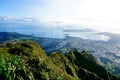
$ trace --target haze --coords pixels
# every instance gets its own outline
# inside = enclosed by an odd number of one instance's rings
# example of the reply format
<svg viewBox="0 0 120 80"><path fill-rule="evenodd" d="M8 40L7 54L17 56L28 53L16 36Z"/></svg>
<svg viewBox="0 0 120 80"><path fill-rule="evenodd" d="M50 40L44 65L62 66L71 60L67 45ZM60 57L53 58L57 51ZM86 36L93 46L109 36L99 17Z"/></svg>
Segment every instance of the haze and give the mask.
<svg viewBox="0 0 120 80"><path fill-rule="evenodd" d="M80 25L80 26L89 28L100 31L105 32L119 33L120 35L120 10L119 12L120 4L120 0L0 0L0 16L15 17L28 17L39 18L39 20L44 22L48 22L53 23L51 22L56 22L64 24L69 24ZM81 27L77 26L72 27L75 28L79 29Z"/></svg>

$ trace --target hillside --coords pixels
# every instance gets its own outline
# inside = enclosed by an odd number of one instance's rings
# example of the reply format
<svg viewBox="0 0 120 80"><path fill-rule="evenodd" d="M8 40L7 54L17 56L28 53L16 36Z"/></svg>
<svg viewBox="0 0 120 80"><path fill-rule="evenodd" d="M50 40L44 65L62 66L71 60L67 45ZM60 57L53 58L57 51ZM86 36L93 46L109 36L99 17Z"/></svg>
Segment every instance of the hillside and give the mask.
<svg viewBox="0 0 120 80"><path fill-rule="evenodd" d="M49 56L46 55L44 51L37 43L26 40L23 41L15 40L14 41L6 42L0 46L0 80L103 80L101 79L108 80L118 80L118 78L108 72L96 62L92 56L87 53L83 54L83 53L84 52L80 53L75 50L70 51L69 53L64 55L64 54L56 52L51 53ZM93 67L98 67L98 70L93 71L94 69ZM89 66L92 64L93 68ZM103 76L101 75L103 74ZM102 71L102 74L101 73Z"/></svg>
<svg viewBox="0 0 120 80"><path fill-rule="evenodd" d="M67 36L67 37L62 39L56 38L37 37L33 36L34 35L29 35L21 34L14 32L0 32L0 43L4 43L6 41L10 41L15 39L18 40L23 40L27 39L38 43L38 44L42 46L42 47L45 51L47 54L52 52L54 51L58 51L64 53L68 53L68 51L74 48L78 50L80 53L82 50L86 50L87 51L94 56L96 60L100 62L105 68L114 74L119 76L120 74L120 60L119 56L120 50L120 43L119 41L115 41L112 39L118 39L119 35L110 35L103 33L100 34L104 34L111 37L112 38L108 41L107 42L101 41L88 40L75 37L71 37Z"/></svg>

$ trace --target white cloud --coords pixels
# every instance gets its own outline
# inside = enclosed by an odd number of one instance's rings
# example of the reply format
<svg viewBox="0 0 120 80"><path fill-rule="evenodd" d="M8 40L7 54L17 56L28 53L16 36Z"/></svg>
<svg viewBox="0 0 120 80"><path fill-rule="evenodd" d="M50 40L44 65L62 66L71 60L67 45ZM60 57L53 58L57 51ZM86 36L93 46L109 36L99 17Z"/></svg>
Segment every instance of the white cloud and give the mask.
<svg viewBox="0 0 120 80"><path fill-rule="evenodd" d="M105 31L117 33L120 33L120 27L119 29L120 23L120 10L119 12L120 4L119 6L120 2L119 0L51 0L51 4L50 2L48 6L46 9L48 14L46 15L48 16L44 18L49 21L50 21L54 20L53 21L57 20L55 21L62 21L66 23L73 24L77 24L91 28L101 31Z"/></svg>
<svg viewBox="0 0 120 80"><path fill-rule="evenodd" d="M49 22L62 22L66 24L75 24L79 25L83 27L86 27L101 31L105 31L117 33L120 33L120 9L119 11L120 5L120 0L43 0L45 1L39 0L41 1L37 0L36 1L30 0L30 4L23 7L21 7L25 9L21 9L23 13L20 13L26 16L30 16L30 15L34 17L40 17L41 20ZM79 28L78 26L74 26L74 28ZM43 5L41 5L41 2L45 4ZM29 15L26 15L27 14Z"/></svg>
<svg viewBox="0 0 120 80"><path fill-rule="evenodd" d="M104 35L98 34L95 32L91 33L93 32L67 32L64 34L67 34L72 37L79 37L83 39L97 40L107 41L110 40L110 36L106 36Z"/></svg>

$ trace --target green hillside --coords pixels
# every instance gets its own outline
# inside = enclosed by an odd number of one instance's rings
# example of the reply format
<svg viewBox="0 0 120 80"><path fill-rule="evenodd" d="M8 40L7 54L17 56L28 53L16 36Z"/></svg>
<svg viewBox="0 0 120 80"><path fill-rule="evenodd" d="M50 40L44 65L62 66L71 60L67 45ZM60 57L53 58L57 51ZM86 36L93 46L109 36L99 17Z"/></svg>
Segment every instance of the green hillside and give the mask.
<svg viewBox="0 0 120 80"><path fill-rule="evenodd" d="M0 46L0 80L119 80L118 78L108 72L95 61L93 56L84 51L80 53L79 52L75 50L71 50L69 53L64 55L64 54L57 52L50 53L49 56L46 55L44 51L37 43L26 40L22 41L15 40L13 41L6 42L1 45Z"/></svg>

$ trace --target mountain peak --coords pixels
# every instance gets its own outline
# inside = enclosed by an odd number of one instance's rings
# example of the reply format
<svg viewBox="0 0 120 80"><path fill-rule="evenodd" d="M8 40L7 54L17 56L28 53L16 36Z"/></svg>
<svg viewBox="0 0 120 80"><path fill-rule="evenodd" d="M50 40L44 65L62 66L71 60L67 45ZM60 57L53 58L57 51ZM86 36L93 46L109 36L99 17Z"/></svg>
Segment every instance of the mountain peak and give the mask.
<svg viewBox="0 0 120 80"><path fill-rule="evenodd" d="M0 78L1 80L20 79L35 80L33 79L50 80L48 79L54 80L52 79L59 80L89 80L87 79L94 80L120 80L106 70L94 60L93 56L91 55L86 51L79 52L75 49L69 51L71 52L65 54L58 52L53 52L48 56L47 56L42 48L37 43L27 40L15 40L13 41L8 41L4 43L0 47L0 63L1 61L0 68Z"/></svg>

